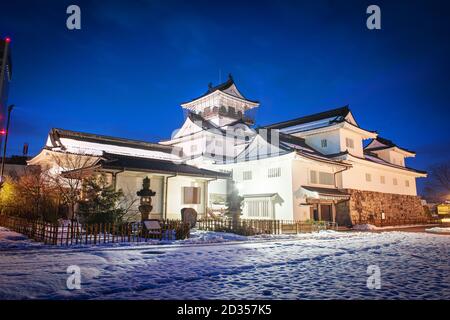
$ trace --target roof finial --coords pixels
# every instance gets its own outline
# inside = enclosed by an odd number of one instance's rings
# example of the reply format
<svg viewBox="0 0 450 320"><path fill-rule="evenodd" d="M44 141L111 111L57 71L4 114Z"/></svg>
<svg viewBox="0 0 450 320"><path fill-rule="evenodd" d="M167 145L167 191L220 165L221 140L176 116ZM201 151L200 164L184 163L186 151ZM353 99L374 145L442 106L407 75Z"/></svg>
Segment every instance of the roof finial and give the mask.
<svg viewBox="0 0 450 320"><path fill-rule="evenodd" d="M212 89L213 85L212 82L209 82L208 84L208 88L211 89Z"/></svg>
<svg viewBox="0 0 450 320"><path fill-rule="evenodd" d="M229 73L228 76L229 80L232 81L233 81L233 77L231 73Z"/></svg>

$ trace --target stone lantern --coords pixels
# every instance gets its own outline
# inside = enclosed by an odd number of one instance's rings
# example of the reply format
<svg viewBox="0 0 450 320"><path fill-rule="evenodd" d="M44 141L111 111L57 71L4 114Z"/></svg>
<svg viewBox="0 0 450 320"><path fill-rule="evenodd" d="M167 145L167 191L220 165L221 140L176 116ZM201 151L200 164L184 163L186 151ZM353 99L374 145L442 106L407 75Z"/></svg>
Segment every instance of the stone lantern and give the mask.
<svg viewBox="0 0 450 320"><path fill-rule="evenodd" d="M151 212L153 208L152 203L152 198L156 193L150 189L150 180L147 176L143 181L142 189L137 192L137 196L141 197L140 201L140 205L138 208L141 214L141 219L142 221L150 219L149 218L150 212Z"/></svg>

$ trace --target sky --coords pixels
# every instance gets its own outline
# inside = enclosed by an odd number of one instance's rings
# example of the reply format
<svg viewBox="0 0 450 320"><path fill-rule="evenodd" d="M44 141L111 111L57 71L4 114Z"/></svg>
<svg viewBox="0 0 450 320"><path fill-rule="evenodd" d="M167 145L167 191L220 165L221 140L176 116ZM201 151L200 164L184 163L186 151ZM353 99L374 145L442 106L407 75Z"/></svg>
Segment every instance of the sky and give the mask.
<svg viewBox="0 0 450 320"><path fill-rule="evenodd" d="M240 91L247 97L262 102L256 113L256 124L264 125L348 105L362 128L372 130L406 148L417 152L416 158L407 160L410 167L426 170L431 164L450 161L450 40L449 2L445 1L351 1L347 0L283 1L210 1L166 1L138 0L132 1L0 0L0 37L12 37L13 79L10 89L9 103L17 105L12 114L8 150L8 154L21 154L24 142L29 143L29 154L34 155L44 146L47 134L52 127L151 141L167 139L183 123L183 112L179 104L206 92L208 82L219 83L231 72ZM81 9L81 30L68 30L66 26L66 7L76 3ZM381 30L369 30L366 26L366 10L369 4L377 4L381 9Z"/></svg>

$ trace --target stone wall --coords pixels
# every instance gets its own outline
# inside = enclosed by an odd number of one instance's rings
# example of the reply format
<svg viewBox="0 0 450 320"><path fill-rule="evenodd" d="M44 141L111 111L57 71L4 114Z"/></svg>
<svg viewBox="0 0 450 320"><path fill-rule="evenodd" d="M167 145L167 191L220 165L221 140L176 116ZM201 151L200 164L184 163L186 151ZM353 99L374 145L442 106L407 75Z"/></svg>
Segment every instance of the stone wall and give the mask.
<svg viewBox="0 0 450 320"><path fill-rule="evenodd" d="M419 197L417 196L394 194L377 192L365 191L350 189L345 189L351 196L348 204L349 216L353 224L358 223L359 219L367 220L372 214L375 219L381 219L381 212L385 212L385 218L388 219L414 220L426 218L426 214L424 210Z"/></svg>

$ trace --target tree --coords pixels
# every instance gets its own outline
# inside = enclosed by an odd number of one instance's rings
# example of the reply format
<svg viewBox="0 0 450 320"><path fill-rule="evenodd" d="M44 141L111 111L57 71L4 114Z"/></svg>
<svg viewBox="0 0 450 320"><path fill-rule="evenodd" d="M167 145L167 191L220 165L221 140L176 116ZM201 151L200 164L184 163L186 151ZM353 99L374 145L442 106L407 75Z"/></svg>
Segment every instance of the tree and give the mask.
<svg viewBox="0 0 450 320"><path fill-rule="evenodd" d="M11 177L7 176L6 176L4 181L0 190L0 205L1 213L4 214L10 214L15 212L17 203L16 194L16 185L17 179L12 179Z"/></svg>
<svg viewBox="0 0 450 320"><path fill-rule="evenodd" d="M49 181L58 191L62 204L67 206L69 212L68 214L69 218L74 218L75 214L75 208L80 199L83 180L85 178L91 174L88 169L93 164L97 157L82 154L60 153L52 153L51 158L53 163L53 167L47 170Z"/></svg>
<svg viewBox="0 0 450 320"><path fill-rule="evenodd" d="M122 222L129 208L123 207L121 205L125 200L122 190L115 191L114 187L108 184L107 180L104 174L87 178L83 180L82 193L82 198L79 202L79 210L78 212L83 222L92 223L118 223Z"/></svg>
<svg viewBox="0 0 450 320"><path fill-rule="evenodd" d="M19 177L14 186L14 201L17 209L15 213L17 215L32 219L39 218L48 221L56 221L58 218L58 204L60 201L59 194L53 185L49 183L47 172L38 167L26 167L23 175Z"/></svg>
<svg viewBox="0 0 450 320"><path fill-rule="evenodd" d="M427 198L432 201L441 202L446 200L450 200L450 162L446 162L442 163L436 164L430 167L427 181L425 189L425 193Z"/></svg>

